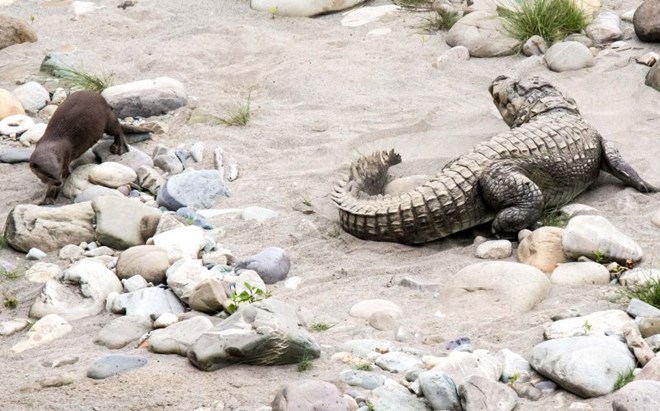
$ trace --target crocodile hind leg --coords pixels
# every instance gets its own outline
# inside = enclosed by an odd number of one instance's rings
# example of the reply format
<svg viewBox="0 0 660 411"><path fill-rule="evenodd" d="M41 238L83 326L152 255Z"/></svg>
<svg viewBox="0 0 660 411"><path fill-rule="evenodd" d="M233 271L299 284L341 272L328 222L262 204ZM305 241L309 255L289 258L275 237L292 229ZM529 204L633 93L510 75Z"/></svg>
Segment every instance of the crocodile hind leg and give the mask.
<svg viewBox="0 0 660 411"><path fill-rule="evenodd" d="M604 156L603 167L602 165L603 170L615 176L628 186L630 186L643 193L650 193L657 192L658 190L642 179L638 174L622 157L618 150L610 143L603 140L602 144Z"/></svg>
<svg viewBox="0 0 660 411"><path fill-rule="evenodd" d="M538 221L542 214L544 201L540 188L514 163L510 161L497 161L483 171L479 179L478 184L481 195L486 204L497 213L492 225L492 229L495 234L505 237L515 236L518 231L531 226Z"/></svg>

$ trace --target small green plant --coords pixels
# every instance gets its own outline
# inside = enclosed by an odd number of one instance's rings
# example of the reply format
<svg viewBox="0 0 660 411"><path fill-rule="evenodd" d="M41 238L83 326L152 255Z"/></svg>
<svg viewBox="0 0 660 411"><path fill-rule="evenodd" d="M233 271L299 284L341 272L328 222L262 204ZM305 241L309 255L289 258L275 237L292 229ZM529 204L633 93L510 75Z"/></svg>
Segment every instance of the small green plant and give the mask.
<svg viewBox="0 0 660 411"><path fill-rule="evenodd" d="M647 280L635 286L628 290L623 291L624 295L630 299L634 298L638 299L659 309L660 309L660 279L654 278L648 278Z"/></svg>
<svg viewBox="0 0 660 411"><path fill-rule="evenodd" d="M430 16L426 18L424 22L417 27L427 33L430 33L440 31L447 31L452 28L455 23L460 19L460 15L455 11L442 8L434 8L431 12Z"/></svg>
<svg viewBox="0 0 660 411"><path fill-rule="evenodd" d="M191 217L183 217L183 222L187 225L193 225L194 219Z"/></svg>
<svg viewBox="0 0 660 411"><path fill-rule="evenodd" d="M371 401L367 400L366 403L367 409L370 411L375 411L375 407L373 403Z"/></svg>
<svg viewBox="0 0 660 411"><path fill-rule="evenodd" d="M74 88L99 92L101 92L112 85L114 74L110 73L111 74L94 75L75 68L67 67L56 69L57 75L61 77Z"/></svg>
<svg viewBox="0 0 660 411"><path fill-rule="evenodd" d="M309 329L314 332L319 332L326 331L334 326L334 325L329 324L322 322L318 322L310 325Z"/></svg>
<svg viewBox="0 0 660 411"><path fill-rule="evenodd" d="M627 384L633 381L635 377L634 372L634 368L632 368L627 371L619 374L616 381L614 385L614 391L618 390L625 386Z"/></svg>
<svg viewBox="0 0 660 411"><path fill-rule="evenodd" d="M370 362L366 361L360 361L355 367L356 370L365 371L371 371L372 369L372 365Z"/></svg>
<svg viewBox="0 0 660 411"><path fill-rule="evenodd" d="M570 34L581 32L587 25L587 16L582 8L572 0L517 0L513 2L499 3L496 8L498 14L502 19L503 29L512 37L523 43L534 35L538 35L551 44L561 40Z"/></svg>
<svg viewBox="0 0 660 411"><path fill-rule="evenodd" d="M602 263L604 260L604 253L600 250L594 250L593 253L594 257L594 261L598 263Z"/></svg>
<svg viewBox="0 0 660 411"><path fill-rule="evenodd" d="M418 11L428 11L433 9L434 0L393 0L393 3L403 8Z"/></svg>
<svg viewBox="0 0 660 411"><path fill-rule="evenodd" d="M277 11L277 6L272 6L268 8L268 11L271 19L274 19L276 15Z"/></svg>
<svg viewBox="0 0 660 411"><path fill-rule="evenodd" d="M4 235L0 235L0 249L2 249L6 247L7 243L7 241Z"/></svg>
<svg viewBox="0 0 660 411"><path fill-rule="evenodd" d="M264 300L271 297L272 292L267 290L265 291L261 289L246 282L243 286L247 289L238 294L234 291L230 294L229 299L232 302L225 308L231 315L237 310L240 305L246 303L250 304L256 302Z"/></svg>
<svg viewBox="0 0 660 411"><path fill-rule="evenodd" d="M584 332L585 336L586 334L587 336L592 329L592 325L587 322L589 321L585 321L583 325L582 325Z"/></svg>
<svg viewBox="0 0 660 411"><path fill-rule="evenodd" d="M568 223L570 219L569 215L563 212L557 207L552 207L545 209L541 217L541 224L544 226L550 226L564 228Z"/></svg>
<svg viewBox="0 0 660 411"><path fill-rule="evenodd" d="M220 120L222 123L228 126L245 126L249 121L251 117L250 105L251 101L251 90L248 94L246 103L242 104L237 104L235 108L227 113L226 117L221 117Z"/></svg>
<svg viewBox="0 0 660 411"><path fill-rule="evenodd" d="M7 270L1 267L0 268L0 277L5 279L8 280L15 280L23 276L23 271L19 269L15 268L16 269Z"/></svg>
<svg viewBox="0 0 660 411"><path fill-rule="evenodd" d="M301 372L306 371L311 368L313 364L309 356L305 353L300 361L298 362L297 367L298 371Z"/></svg>
<svg viewBox="0 0 660 411"><path fill-rule="evenodd" d="M508 383L510 385L511 385L515 384L521 376L521 373L519 372L513 372L509 378Z"/></svg>
<svg viewBox="0 0 660 411"><path fill-rule="evenodd" d="M36 18L34 15L30 15L29 20L31 25L33 24Z"/></svg>
<svg viewBox="0 0 660 411"><path fill-rule="evenodd" d="M12 295L12 296L5 295L4 298L4 307L11 309L15 309L18 305L18 301L16 297Z"/></svg>

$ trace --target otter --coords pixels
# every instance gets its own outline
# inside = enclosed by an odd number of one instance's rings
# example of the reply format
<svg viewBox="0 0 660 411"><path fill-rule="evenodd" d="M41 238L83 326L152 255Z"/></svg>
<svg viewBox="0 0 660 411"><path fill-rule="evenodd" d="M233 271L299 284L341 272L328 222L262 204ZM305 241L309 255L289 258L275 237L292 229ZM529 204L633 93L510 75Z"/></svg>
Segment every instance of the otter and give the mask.
<svg viewBox="0 0 660 411"><path fill-rule="evenodd" d="M42 138L38 142L35 149L30 158L30 168L47 187L46 194L40 205L54 204L60 192L63 183L70 174L69 166L71 162L79 157L96 143L105 133L115 138L110 148L111 153L119 155L129 152L129 147L121 125L113 112L111 107L99 93L88 91L79 91L70 95L57 109L50 120Z"/></svg>

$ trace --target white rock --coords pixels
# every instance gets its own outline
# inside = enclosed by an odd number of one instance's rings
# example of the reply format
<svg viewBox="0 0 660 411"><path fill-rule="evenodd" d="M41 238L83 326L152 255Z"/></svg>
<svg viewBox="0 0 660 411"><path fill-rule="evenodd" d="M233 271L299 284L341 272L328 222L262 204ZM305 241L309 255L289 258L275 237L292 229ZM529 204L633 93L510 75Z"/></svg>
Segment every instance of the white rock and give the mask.
<svg viewBox="0 0 660 411"><path fill-rule="evenodd" d="M76 245L72 244L68 244L61 248L58 254L58 257L63 260L68 260L71 262L75 261L79 259L83 256L85 251L80 247Z"/></svg>
<svg viewBox="0 0 660 411"><path fill-rule="evenodd" d="M25 274L25 278L29 281L35 283L44 283L53 278L57 277L62 274L62 269L58 265L54 264L41 262L37 262L28 269Z"/></svg>
<svg viewBox="0 0 660 411"><path fill-rule="evenodd" d="M6 117L0 121L0 135L6 135L8 136L22 133L35 126L34 122L31 118L26 115L17 114L15 115L11 115Z"/></svg>
<svg viewBox="0 0 660 411"><path fill-rule="evenodd" d="M237 279L235 283L236 290L236 294L240 294L244 291L249 291L245 285L246 283L253 287L261 290L266 292L267 288L264 282L256 271L250 270L241 270Z"/></svg>
<svg viewBox="0 0 660 411"><path fill-rule="evenodd" d="M49 92L40 84L34 81L31 81L17 87L13 92L14 96L19 100L26 111L32 113L36 113L41 109L46 106L50 98Z"/></svg>
<svg viewBox="0 0 660 411"><path fill-rule="evenodd" d="M602 11L587 27L585 31L589 38L593 40L596 45L607 43L620 39L623 35L620 25L620 18L614 11Z"/></svg>
<svg viewBox="0 0 660 411"><path fill-rule="evenodd" d="M323 13L340 11L352 7L365 1L366 0L307 0L303 1L297 0L251 0L250 7L255 10L266 11L273 15L297 17L311 17Z"/></svg>
<svg viewBox="0 0 660 411"><path fill-rule="evenodd" d="M284 285L285 288L294 290L298 288L302 281L302 278L298 276L293 276L295 277L290 277L285 280Z"/></svg>
<svg viewBox="0 0 660 411"><path fill-rule="evenodd" d="M177 316L172 313L163 313L154 321L153 326L155 328L165 328L178 322L179 320Z"/></svg>
<svg viewBox="0 0 660 411"><path fill-rule="evenodd" d="M365 319L368 320L375 312L386 312L391 313L396 317L400 317L403 313L402 309L397 305L390 301L382 299L370 299L361 301L355 304L350 308L349 313L352 317Z"/></svg>
<svg viewBox="0 0 660 411"><path fill-rule="evenodd" d="M88 177L90 182L112 188L115 188L135 182L137 178L137 173L130 167L114 162L105 162L91 169Z"/></svg>
<svg viewBox="0 0 660 411"><path fill-rule="evenodd" d="M386 27L380 28L379 28L368 31L366 35L367 38L372 37L378 37L386 35L392 32L391 28Z"/></svg>
<svg viewBox="0 0 660 411"><path fill-rule="evenodd" d="M583 215L572 218L569 222L562 237L562 247L565 254L569 257L575 259L581 256L585 256L592 259L596 259L595 253L600 253L605 261L612 260L625 263L628 258L637 263L643 258L643 252L639 245L630 238L622 233L606 219L600 216Z"/></svg>
<svg viewBox="0 0 660 411"><path fill-rule="evenodd" d="M449 46L453 47L458 46L465 46L469 51L470 56L475 57L494 57L514 54L517 50L520 42L507 36L502 28L501 21L493 11L488 11L480 10L465 15L450 29L446 35L445 40Z"/></svg>
<svg viewBox="0 0 660 411"><path fill-rule="evenodd" d="M592 207L582 204L576 203L572 203L574 204L569 204L564 206L560 208L560 211L566 214L570 218L580 215L599 215L599 211Z"/></svg>
<svg viewBox="0 0 660 411"><path fill-rule="evenodd" d="M48 125L44 123L40 123L36 124L22 134L19 140L21 143L34 144L40 140L44 133Z"/></svg>
<svg viewBox="0 0 660 411"><path fill-rule="evenodd" d="M581 285L607 285L610 281L610 275L608 270L603 265L593 262L574 262L570 263L560 264L553 272L550 279L553 284L578 286Z"/></svg>
<svg viewBox="0 0 660 411"><path fill-rule="evenodd" d="M445 64L455 63L469 60L470 56L470 53L467 47L459 45L452 48L444 53L433 63L433 67L437 68L441 67Z"/></svg>
<svg viewBox="0 0 660 411"><path fill-rule="evenodd" d="M521 263L533 266L545 272L551 272L560 264L566 262L566 258L561 247L561 240L564 230L558 227L551 227L542 227L521 237L517 252L518 259Z"/></svg>
<svg viewBox="0 0 660 411"><path fill-rule="evenodd" d="M277 217L278 213L272 210L266 208L258 207L247 207L242 211L241 216L242 219L248 221L253 220L261 223L262 222Z"/></svg>
<svg viewBox="0 0 660 411"><path fill-rule="evenodd" d="M55 314L49 314L37 321L26 334L26 338L14 345L11 349L14 353L19 353L27 350L50 342L70 332L72 329L71 325L63 318Z"/></svg>
<svg viewBox="0 0 660 411"><path fill-rule="evenodd" d="M623 332L626 327L636 327L634 322L625 311L619 310L608 310L595 312L585 316L574 317L556 321L546 327L544 333L546 339L551 339L581 336L605 336L615 334L623 339Z"/></svg>
<svg viewBox="0 0 660 411"><path fill-rule="evenodd" d="M629 23L633 23L633 19L636 9L631 9L633 10L629 10L621 14L620 17L621 20Z"/></svg>
<svg viewBox="0 0 660 411"><path fill-rule="evenodd" d="M147 282L142 276L138 274L131 277L127 279L123 279L121 280L123 287L126 292L130 292L145 288L149 285Z"/></svg>
<svg viewBox="0 0 660 411"><path fill-rule="evenodd" d="M188 300L194 288L203 281L211 277L210 271L203 266L200 260L181 259L168 268L166 274L168 285L172 290L183 302L188 303Z"/></svg>
<svg viewBox="0 0 660 411"><path fill-rule="evenodd" d="M507 240L492 240L481 243L476 249L475 254L476 258L487 259L499 259L506 258L512 255L512 243Z"/></svg>
<svg viewBox="0 0 660 411"><path fill-rule="evenodd" d="M89 181L89 175L94 168L98 166L97 164L86 164L78 167L73 170L70 175L64 183L62 189L62 195L68 198L72 199L74 198L83 191L92 185Z"/></svg>
<svg viewBox="0 0 660 411"><path fill-rule="evenodd" d="M31 260L40 260L48 256L47 255L44 251L34 247L30 249L26 255L26 259Z"/></svg>
<svg viewBox="0 0 660 411"><path fill-rule="evenodd" d="M192 157L195 162L202 162L203 158L204 145L200 142L196 142L198 143L193 144L190 149L190 153Z"/></svg>
<svg viewBox="0 0 660 411"><path fill-rule="evenodd" d="M386 16L394 13L401 8L395 5L383 5L385 6L367 7L362 7L349 12L345 16L341 21L341 25L347 27L357 27L381 20L381 19Z"/></svg>
<svg viewBox="0 0 660 411"><path fill-rule="evenodd" d="M28 326L30 322L26 319L14 319L12 320L0 322L0 336L9 336L14 334L22 330Z"/></svg>
<svg viewBox="0 0 660 411"><path fill-rule="evenodd" d="M197 258L205 243L204 232L202 228L195 226L186 226L184 227L177 228L155 235L152 239L154 243L152 244L170 251L177 251L185 255L193 258Z"/></svg>
<svg viewBox="0 0 660 411"><path fill-rule="evenodd" d="M630 289L633 289L641 285L645 284L649 282L654 281L660 282L660 270L639 267L629 271L624 272L619 279L619 282L624 286Z"/></svg>
<svg viewBox="0 0 660 411"><path fill-rule="evenodd" d="M498 381L502 373L502 364L486 350L477 349L472 353L455 350L451 351L447 357L440 358L438 364L431 369L434 371L442 371L449 375L454 381L457 386L464 383L470 377L476 375L486 378L491 381Z"/></svg>
<svg viewBox="0 0 660 411"><path fill-rule="evenodd" d="M85 14L90 13L96 10L96 9L106 7L104 6L99 6L98 8L94 2L82 1L74 1L71 3L70 10L76 17Z"/></svg>
<svg viewBox="0 0 660 411"><path fill-rule="evenodd" d="M546 51L545 58L547 64L550 69L557 72L580 70L593 65L593 55L589 49L584 45L575 41L559 42L554 44Z"/></svg>

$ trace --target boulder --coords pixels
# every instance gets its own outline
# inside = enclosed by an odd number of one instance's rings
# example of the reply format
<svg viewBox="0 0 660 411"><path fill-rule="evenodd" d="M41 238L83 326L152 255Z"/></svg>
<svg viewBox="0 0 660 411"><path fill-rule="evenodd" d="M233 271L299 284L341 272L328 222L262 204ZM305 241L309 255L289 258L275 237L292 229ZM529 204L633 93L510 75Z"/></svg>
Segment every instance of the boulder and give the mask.
<svg viewBox="0 0 660 411"><path fill-rule="evenodd" d="M14 96L20 101L23 108L28 112L36 114L41 109L46 106L50 99L50 93L42 85L34 81L30 81L17 87L13 92Z"/></svg>
<svg viewBox="0 0 660 411"><path fill-rule="evenodd" d="M434 410L462 411L456 385L450 376L444 372L431 370L420 373L418 379L421 392L430 404Z"/></svg>
<svg viewBox="0 0 660 411"><path fill-rule="evenodd" d="M589 49L581 43L576 41L565 41L558 42L549 47L545 54L546 63L551 70L558 72L580 70L589 67L593 65L593 55Z"/></svg>
<svg viewBox="0 0 660 411"><path fill-rule="evenodd" d="M132 247L122 252L119 256L116 268L117 276L121 279L127 279L135 275L140 275L148 282L155 284L161 284L166 282L166 272L170 265L167 253L165 249L152 245L142 245Z"/></svg>
<svg viewBox="0 0 660 411"><path fill-rule="evenodd" d="M94 339L94 343L112 349L117 349L122 348L132 341L136 340L148 332L152 329L152 323L149 318L142 316L129 316L131 315L117 318L102 328Z"/></svg>
<svg viewBox="0 0 660 411"><path fill-rule="evenodd" d="M22 106L20 102L10 91L0 88L0 120L13 115L25 115L25 111Z"/></svg>
<svg viewBox="0 0 660 411"><path fill-rule="evenodd" d="M347 406L341 391L334 385L328 382L316 380L300 380L288 384L282 390L278 392L272 404L272 411L316 410L331 411L347 411Z"/></svg>
<svg viewBox="0 0 660 411"><path fill-rule="evenodd" d="M152 207L147 206L140 202L126 197L104 196L95 198L91 203L96 215L96 238L100 243L115 249L126 249L137 245L141 245L145 243L140 230L140 224L143 217L150 216L160 217L161 211Z"/></svg>
<svg viewBox="0 0 660 411"><path fill-rule="evenodd" d="M642 259L643 255L641 247L629 237L621 232L604 217L592 215L581 215L570 219L562 237L562 247L565 253L569 258L576 259L581 256L585 256L591 259L600 259L604 261L614 261L625 264L628 259L636 263Z"/></svg>
<svg viewBox="0 0 660 411"><path fill-rule="evenodd" d="M642 381L634 381L628 384L616 392L612 397L612 407L613 411L657 411L660 407L660 382L656 381L640 380Z"/></svg>
<svg viewBox="0 0 660 411"><path fill-rule="evenodd" d="M459 46L465 46L469 51L471 57L494 57L515 54L520 44L519 41L506 36L502 27L501 20L495 13L490 11L480 10L468 14L461 18L448 32L445 39L448 45L452 47Z"/></svg>
<svg viewBox="0 0 660 411"><path fill-rule="evenodd" d="M225 187L223 175L216 170L202 170L184 173L171 176L161 188L157 198L158 204L167 208L167 209L175 211L182 207L201 208L211 208L219 198L230 195L229 190Z"/></svg>
<svg viewBox="0 0 660 411"><path fill-rule="evenodd" d="M34 348L50 342L65 335L73 329L71 325L63 318L55 314L49 314L38 320L34 324L26 334L24 339L12 346L11 350L15 353L20 353L32 348Z"/></svg>
<svg viewBox="0 0 660 411"><path fill-rule="evenodd" d="M153 331L149 337L149 351L162 354L177 354L182 356L186 356L189 348L201 335L213 328L213 323L207 318L203 316L197 316L174 324L164 328Z"/></svg>
<svg viewBox="0 0 660 411"><path fill-rule="evenodd" d="M561 264L552 272L550 280L553 284L573 286L588 285L607 285L610 281L610 273L603 265L593 262L574 262Z"/></svg>
<svg viewBox="0 0 660 411"><path fill-rule="evenodd" d="M38 38L36 34L25 21L4 15L0 15L0 50L10 46L26 42L36 42Z"/></svg>
<svg viewBox="0 0 660 411"><path fill-rule="evenodd" d="M459 386L468 380L471 376L479 376L495 382L500 379L502 372L502 364L486 350L476 350L472 353L462 351L452 350L447 357L439 358L436 365L432 368L432 371L439 372L443 372L450 376L456 385Z"/></svg>
<svg viewBox="0 0 660 411"><path fill-rule="evenodd" d="M179 314L185 312L186 308L178 299L171 290L154 287L149 287L132 292L119 295L113 300L110 308L113 313L119 314L134 315L150 317L152 316L157 317L165 313Z"/></svg>
<svg viewBox="0 0 660 411"><path fill-rule="evenodd" d="M103 91L102 95L113 109L118 118L133 117L144 117L159 116L186 105L187 103L187 96L183 84L173 78L161 77L150 80L143 80L110 87Z"/></svg>
<svg viewBox="0 0 660 411"><path fill-rule="evenodd" d="M660 42L660 3L654 0L646 0L635 10L633 18L633 24L636 35L641 41L648 42Z"/></svg>

